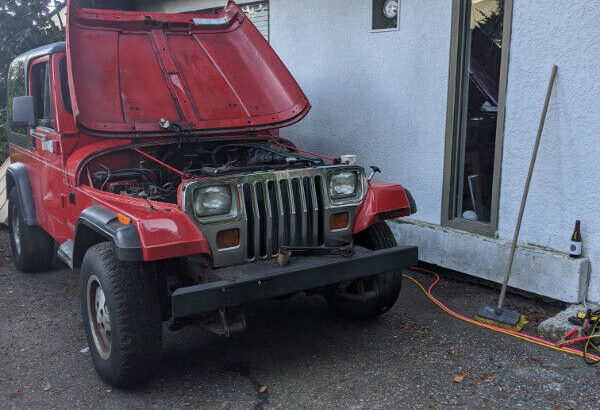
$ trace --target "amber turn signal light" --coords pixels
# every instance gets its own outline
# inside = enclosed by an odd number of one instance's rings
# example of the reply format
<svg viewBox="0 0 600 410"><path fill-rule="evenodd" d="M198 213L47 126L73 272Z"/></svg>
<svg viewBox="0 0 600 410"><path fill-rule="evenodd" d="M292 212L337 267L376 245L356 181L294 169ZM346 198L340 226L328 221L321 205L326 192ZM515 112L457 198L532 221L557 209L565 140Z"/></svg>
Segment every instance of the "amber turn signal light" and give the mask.
<svg viewBox="0 0 600 410"><path fill-rule="evenodd" d="M349 222L349 216L348 212L343 212L341 213L331 214L329 221L330 230L336 230L343 229L347 227Z"/></svg>
<svg viewBox="0 0 600 410"><path fill-rule="evenodd" d="M118 221L122 224L125 225L127 225L131 223L131 218L128 217L120 213L118 213L117 216Z"/></svg>
<svg viewBox="0 0 600 410"><path fill-rule="evenodd" d="M217 249L225 249L234 247L238 246L240 242L240 238L239 229L232 229L228 230L221 231L217 233Z"/></svg>

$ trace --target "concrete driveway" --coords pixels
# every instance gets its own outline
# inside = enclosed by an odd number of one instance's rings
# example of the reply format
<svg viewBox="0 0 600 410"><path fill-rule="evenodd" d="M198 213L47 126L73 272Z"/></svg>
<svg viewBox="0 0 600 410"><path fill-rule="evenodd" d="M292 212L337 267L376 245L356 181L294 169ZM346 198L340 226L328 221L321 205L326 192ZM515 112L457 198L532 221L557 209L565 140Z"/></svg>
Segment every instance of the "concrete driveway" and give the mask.
<svg viewBox="0 0 600 410"><path fill-rule="evenodd" d="M102 408L119 409L152 408L264 409L273 408L345 408L362 409L391 408L596 408L600 406L599 371L585 365L581 359L523 342L460 322L442 312L425 298L411 282L405 280L400 302L392 310L373 323L361 324L336 319L321 299L299 295L286 301L267 301L247 308L248 332L225 340L196 327L166 334L160 372L145 385L128 390L111 389L96 376L86 346L77 297L76 274L60 267L51 272L31 275L17 272L11 262L7 232L0 229L0 409L43 408ZM492 300L495 293L484 287L443 279L436 293L453 308L471 316L482 302ZM556 308L511 295L509 302L537 319L527 327L531 332L540 317ZM421 281L429 280L428 276L416 274ZM263 385L268 387L264 393L257 392Z"/></svg>

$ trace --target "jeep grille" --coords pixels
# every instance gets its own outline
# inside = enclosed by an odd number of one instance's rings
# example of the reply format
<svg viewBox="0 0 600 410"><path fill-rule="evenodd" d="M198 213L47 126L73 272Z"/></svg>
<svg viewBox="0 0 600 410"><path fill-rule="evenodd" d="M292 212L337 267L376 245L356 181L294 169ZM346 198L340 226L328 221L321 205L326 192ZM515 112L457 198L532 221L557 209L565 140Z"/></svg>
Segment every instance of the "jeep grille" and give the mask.
<svg viewBox="0 0 600 410"><path fill-rule="evenodd" d="M247 217L247 255L249 260L277 254L281 246L318 246L323 244L324 226L323 182L321 175L274 180L242 184L242 194Z"/></svg>

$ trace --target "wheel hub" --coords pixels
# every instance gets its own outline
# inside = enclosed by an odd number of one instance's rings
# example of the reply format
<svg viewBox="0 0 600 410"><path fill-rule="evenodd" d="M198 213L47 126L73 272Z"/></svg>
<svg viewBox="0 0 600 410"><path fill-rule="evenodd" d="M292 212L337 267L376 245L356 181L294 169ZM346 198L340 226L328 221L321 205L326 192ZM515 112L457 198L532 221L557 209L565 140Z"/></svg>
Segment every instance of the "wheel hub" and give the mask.
<svg viewBox="0 0 600 410"><path fill-rule="evenodd" d="M97 277L93 275L88 279L87 295L88 318L96 349L103 359L107 359L110 355L111 349L111 333L110 316L104 291Z"/></svg>

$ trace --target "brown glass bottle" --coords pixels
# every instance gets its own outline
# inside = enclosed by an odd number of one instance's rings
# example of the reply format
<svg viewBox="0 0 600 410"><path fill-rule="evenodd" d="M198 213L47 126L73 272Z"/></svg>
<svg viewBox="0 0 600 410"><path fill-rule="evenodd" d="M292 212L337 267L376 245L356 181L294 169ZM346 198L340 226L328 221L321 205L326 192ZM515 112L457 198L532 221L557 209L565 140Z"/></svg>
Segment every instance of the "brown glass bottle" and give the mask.
<svg viewBox="0 0 600 410"><path fill-rule="evenodd" d="M580 257L582 253L582 238L580 230L580 222L578 219L576 222L574 231L571 238L570 251L570 256L576 258Z"/></svg>

